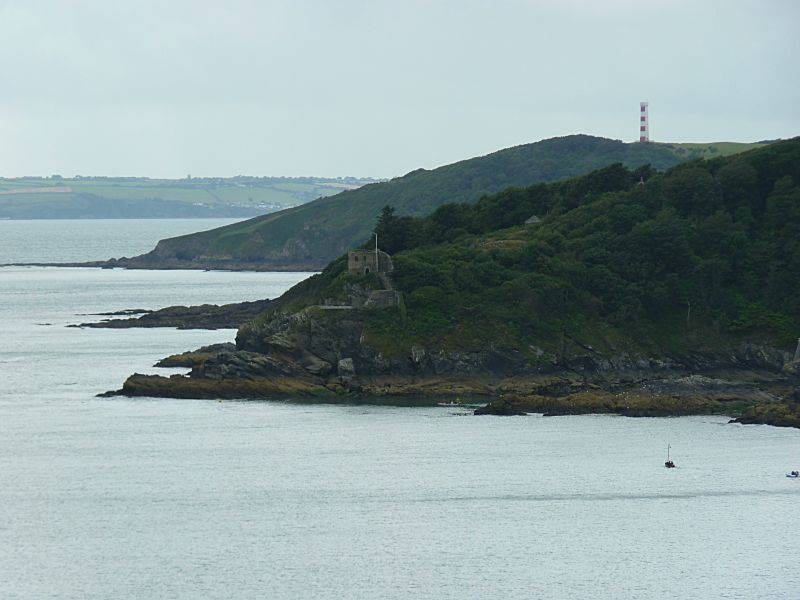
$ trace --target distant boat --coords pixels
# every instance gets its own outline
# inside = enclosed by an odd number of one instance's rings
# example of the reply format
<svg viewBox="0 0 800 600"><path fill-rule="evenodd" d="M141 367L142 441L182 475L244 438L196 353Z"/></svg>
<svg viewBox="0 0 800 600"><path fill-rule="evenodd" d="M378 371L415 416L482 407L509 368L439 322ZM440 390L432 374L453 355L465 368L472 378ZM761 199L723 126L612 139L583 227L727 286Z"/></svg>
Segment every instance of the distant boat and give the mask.
<svg viewBox="0 0 800 600"><path fill-rule="evenodd" d="M454 400L452 400L448 402L441 402L437 403L438 406L445 407L454 407L461 406L460 400L461 399L457 398Z"/></svg>
<svg viewBox="0 0 800 600"><path fill-rule="evenodd" d="M670 459L670 449L671 447L668 443L668 448L667 459L663 465L667 468L675 468L676 466L674 462Z"/></svg>
<svg viewBox="0 0 800 600"><path fill-rule="evenodd" d="M786 477L793 478L800 478L800 471L794 470L786 474Z"/></svg>

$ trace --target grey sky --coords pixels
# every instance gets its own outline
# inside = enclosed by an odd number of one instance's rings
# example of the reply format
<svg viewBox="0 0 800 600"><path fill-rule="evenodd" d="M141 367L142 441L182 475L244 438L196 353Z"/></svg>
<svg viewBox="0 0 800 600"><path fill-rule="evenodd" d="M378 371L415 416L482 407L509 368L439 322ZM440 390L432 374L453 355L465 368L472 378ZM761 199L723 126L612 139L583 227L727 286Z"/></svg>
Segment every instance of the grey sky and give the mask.
<svg viewBox="0 0 800 600"><path fill-rule="evenodd" d="M650 101L651 137L656 141L751 141L800 135L800 81L798 77L800 2L789 0L602 0L526 0L460 1L378 0L74 1L0 0L0 176L63 174L138 175L157 177L256 175L394 176L419 167L431 168L509 146L572 133L588 133L632 142L638 136L638 101Z"/></svg>

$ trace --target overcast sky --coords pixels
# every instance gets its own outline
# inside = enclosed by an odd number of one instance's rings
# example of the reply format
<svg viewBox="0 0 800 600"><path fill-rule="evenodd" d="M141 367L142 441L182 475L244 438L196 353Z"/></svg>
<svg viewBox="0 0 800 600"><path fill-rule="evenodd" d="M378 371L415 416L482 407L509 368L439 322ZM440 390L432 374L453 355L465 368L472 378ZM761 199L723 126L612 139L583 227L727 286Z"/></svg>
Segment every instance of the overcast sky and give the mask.
<svg viewBox="0 0 800 600"><path fill-rule="evenodd" d="M506 147L573 133L586 133L630 141L638 139L638 102L650 101L651 137L656 141L752 141L800 135L800 2L789 0L549 0L260 0L57 1L0 0L0 176L41 175L132 175L160 177L256 175L395 176L420 167L431 168Z"/></svg>

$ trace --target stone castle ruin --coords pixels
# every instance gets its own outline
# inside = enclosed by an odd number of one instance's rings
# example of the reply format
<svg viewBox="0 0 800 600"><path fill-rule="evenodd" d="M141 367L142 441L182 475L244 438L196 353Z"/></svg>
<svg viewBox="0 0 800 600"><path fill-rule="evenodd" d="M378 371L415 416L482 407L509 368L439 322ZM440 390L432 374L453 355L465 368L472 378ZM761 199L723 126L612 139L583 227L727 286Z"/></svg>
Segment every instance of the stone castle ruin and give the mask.
<svg viewBox="0 0 800 600"><path fill-rule="evenodd" d="M389 273L394 270L390 255L385 252L378 250L353 250L348 253L348 273L355 275L363 275L371 273Z"/></svg>
<svg viewBox="0 0 800 600"><path fill-rule="evenodd" d="M348 253L348 272L352 275L366 275L372 273L377 275L383 287L379 290L372 290L366 300L362 303L361 299L351 298L351 305L356 306L362 306L366 308L382 308L396 306L400 303L400 292L395 290L389 274L394 270L390 255L385 252L376 249L374 250L353 250Z"/></svg>

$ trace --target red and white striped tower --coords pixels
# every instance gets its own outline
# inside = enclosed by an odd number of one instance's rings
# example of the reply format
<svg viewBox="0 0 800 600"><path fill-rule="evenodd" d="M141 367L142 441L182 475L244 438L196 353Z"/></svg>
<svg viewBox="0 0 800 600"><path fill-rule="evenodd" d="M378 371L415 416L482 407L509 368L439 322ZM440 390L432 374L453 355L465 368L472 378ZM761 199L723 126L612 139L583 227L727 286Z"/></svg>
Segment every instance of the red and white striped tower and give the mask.
<svg viewBox="0 0 800 600"><path fill-rule="evenodd" d="M648 102L640 102L640 135L639 142L649 142L649 133L648 110Z"/></svg>

